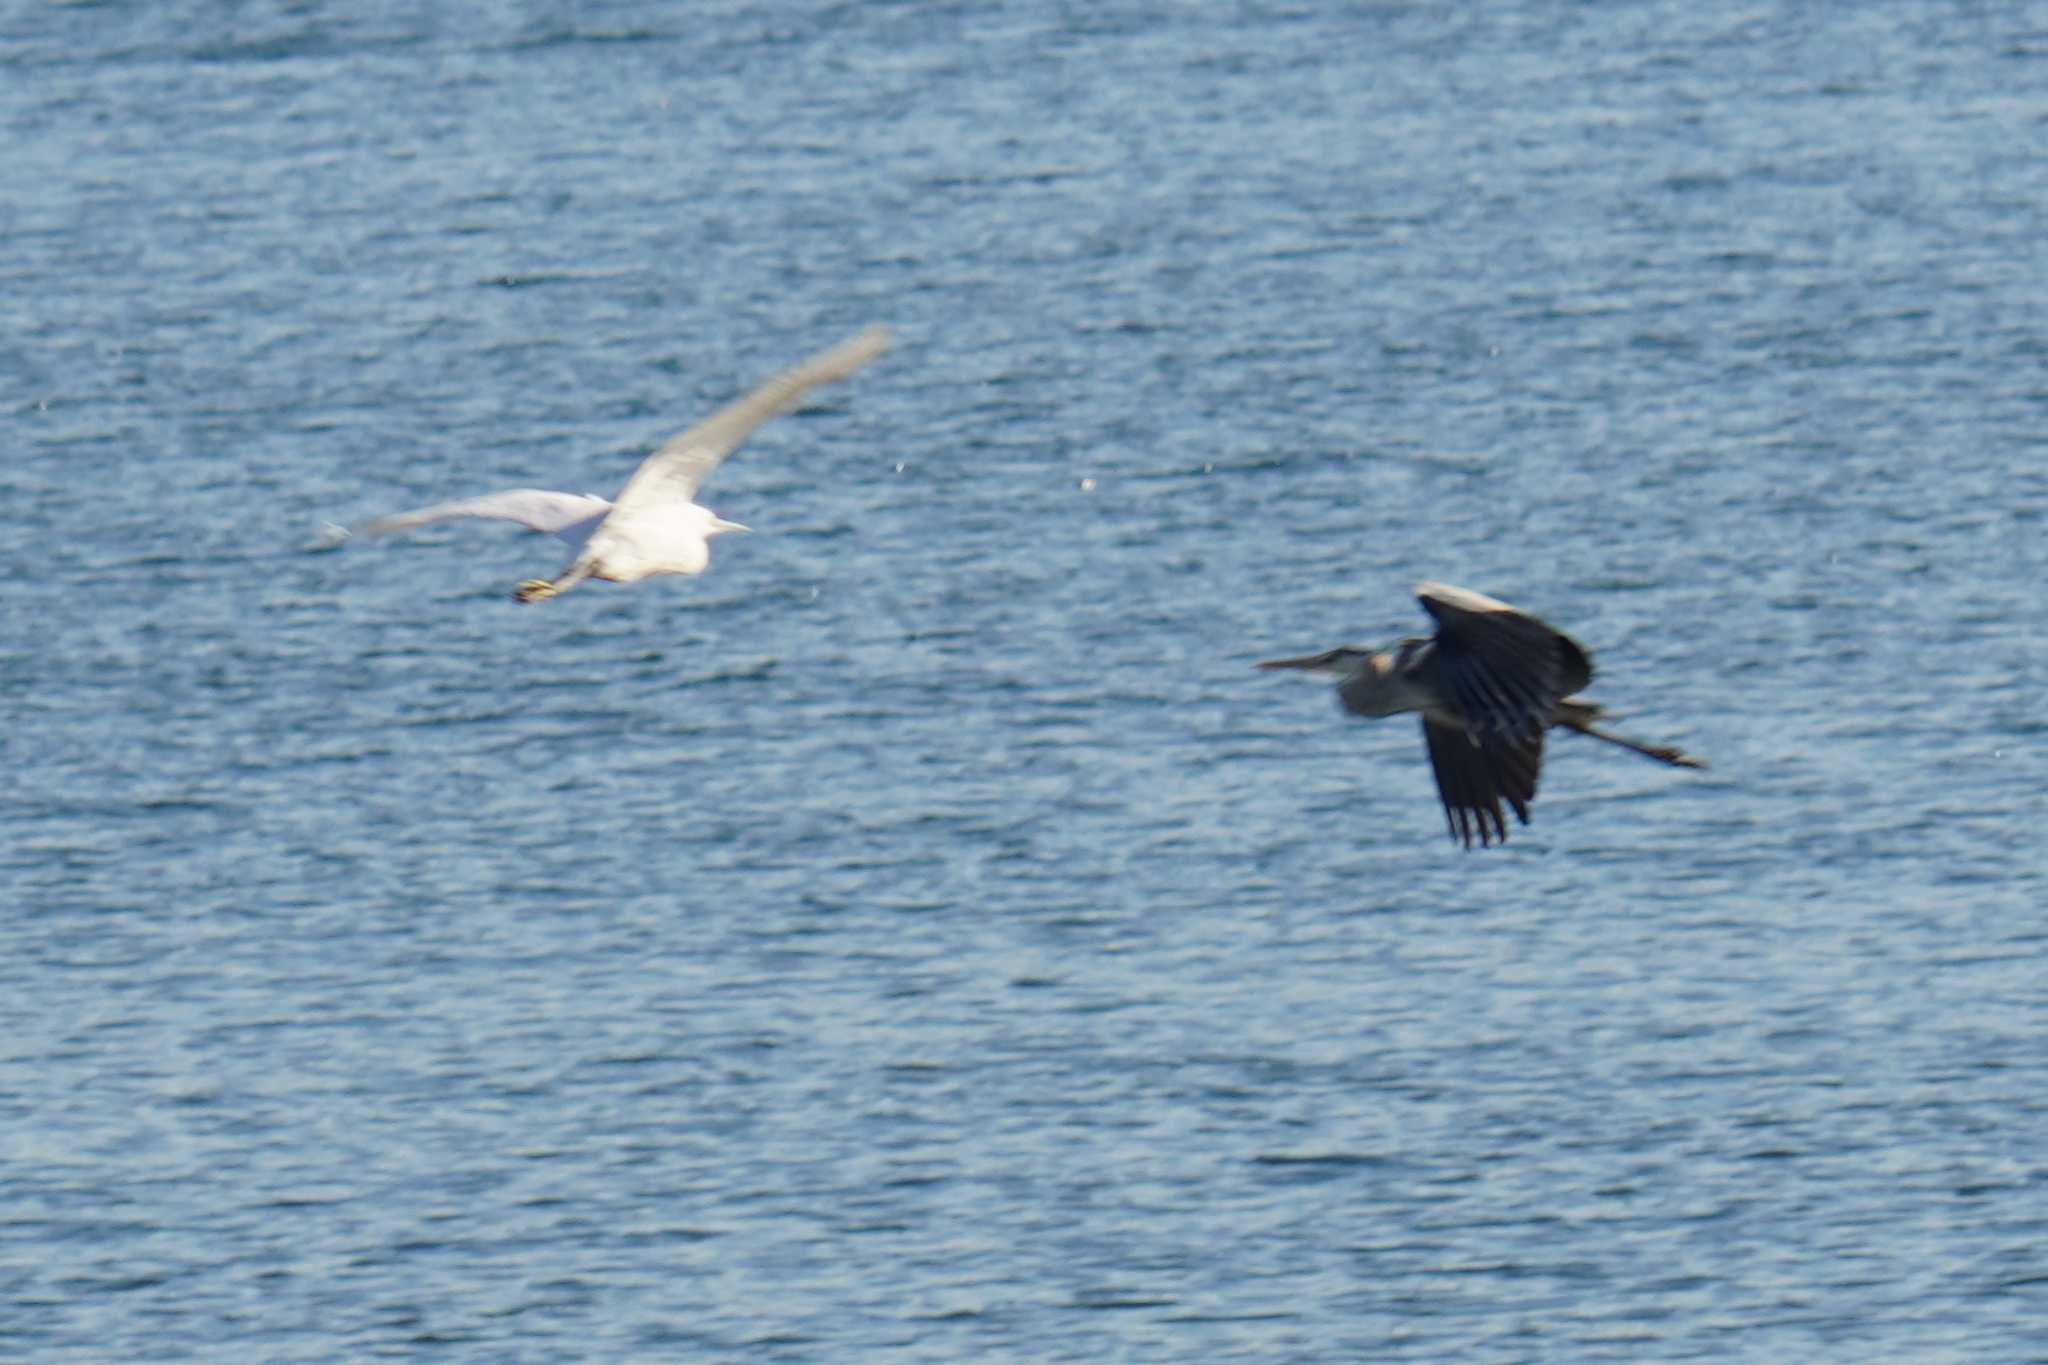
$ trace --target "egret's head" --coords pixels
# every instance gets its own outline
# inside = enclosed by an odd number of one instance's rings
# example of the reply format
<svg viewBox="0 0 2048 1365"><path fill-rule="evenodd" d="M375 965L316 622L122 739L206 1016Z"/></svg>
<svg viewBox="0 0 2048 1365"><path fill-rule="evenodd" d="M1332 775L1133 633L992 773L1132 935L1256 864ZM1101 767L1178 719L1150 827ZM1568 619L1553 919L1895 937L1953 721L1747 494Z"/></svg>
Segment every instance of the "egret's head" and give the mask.
<svg viewBox="0 0 2048 1365"><path fill-rule="evenodd" d="M1294 670L1337 679L1348 678L1371 666L1377 651L1358 647L1344 646L1317 654L1259 662L1255 667L1261 670Z"/></svg>

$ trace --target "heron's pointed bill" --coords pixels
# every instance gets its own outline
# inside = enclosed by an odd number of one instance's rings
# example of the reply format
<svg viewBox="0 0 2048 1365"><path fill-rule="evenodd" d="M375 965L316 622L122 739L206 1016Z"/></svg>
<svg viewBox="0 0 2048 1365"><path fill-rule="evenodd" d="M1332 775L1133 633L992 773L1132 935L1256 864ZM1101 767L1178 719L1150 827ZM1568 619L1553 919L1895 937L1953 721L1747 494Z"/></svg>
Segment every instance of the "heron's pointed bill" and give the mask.
<svg viewBox="0 0 2048 1365"><path fill-rule="evenodd" d="M1346 652L1342 648L1311 655L1258 662L1254 668L1261 670L1291 670L1323 672L1336 670L1339 658Z"/></svg>
<svg viewBox="0 0 2048 1365"><path fill-rule="evenodd" d="M730 532L751 532L751 528L742 524L730 521L714 516L706 535L712 535Z"/></svg>

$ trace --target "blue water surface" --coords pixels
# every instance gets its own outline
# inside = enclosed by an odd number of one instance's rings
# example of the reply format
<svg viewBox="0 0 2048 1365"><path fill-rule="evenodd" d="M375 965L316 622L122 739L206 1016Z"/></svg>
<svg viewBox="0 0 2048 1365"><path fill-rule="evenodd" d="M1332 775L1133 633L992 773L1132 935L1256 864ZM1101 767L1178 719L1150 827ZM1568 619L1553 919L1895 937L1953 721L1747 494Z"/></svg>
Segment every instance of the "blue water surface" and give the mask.
<svg viewBox="0 0 2048 1365"><path fill-rule="evenodd" d="M2047 762L2048 10L2029 4L971 5L853 3L169 4L17 5L1 20L0 533L0 1355L41 1360L2048 1360ZM1584 640L1625 730L1710 759L1688 774L1568 737L1554 743L1532 825L1485 853L1450 845L1414 723L1348 721L1322 688L1250 670L1257 659L1415 632L1423 577L1502 595ZM750 442L703 495L756 534L720 539L710 573L516 606L512 585L563 567L555 542L477 523L315 554L319 526L510 486L612 493L652 446L774 370L875 321L897 329L891 356Z"/></svg>

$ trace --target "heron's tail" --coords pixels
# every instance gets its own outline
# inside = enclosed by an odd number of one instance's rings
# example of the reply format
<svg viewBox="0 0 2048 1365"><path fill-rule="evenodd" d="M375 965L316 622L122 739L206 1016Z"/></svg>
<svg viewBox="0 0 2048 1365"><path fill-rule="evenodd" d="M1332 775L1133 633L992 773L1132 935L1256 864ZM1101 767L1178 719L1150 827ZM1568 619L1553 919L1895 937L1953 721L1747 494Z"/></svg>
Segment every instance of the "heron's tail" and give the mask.
<svg viewBox="0 0 2048 1365"><path fill-rule="evenodd" d="M1704 762L1672 746L1644 744L1601 728L1594 723L1602 715L1602 708L1596 704L1576 701L1559 702L1552 724L1607 742L1668 765L1697 769L1707 768Z"/></svg>

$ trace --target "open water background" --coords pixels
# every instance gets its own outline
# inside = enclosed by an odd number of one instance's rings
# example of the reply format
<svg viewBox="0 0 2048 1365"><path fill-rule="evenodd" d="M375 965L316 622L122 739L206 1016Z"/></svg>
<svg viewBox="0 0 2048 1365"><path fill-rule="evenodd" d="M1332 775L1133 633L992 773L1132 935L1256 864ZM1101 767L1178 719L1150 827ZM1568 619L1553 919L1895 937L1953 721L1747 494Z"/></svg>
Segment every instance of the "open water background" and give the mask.
<svg viewBox="0 0 2048 1365"><path fill-rule="evenodd" d="M2048 7L2039 4L937 5L866 3L350 5L10 5L1 18L0 534L0 1354L46 1359L2048 1360L2048 880L2042 583L2048 567ZM1560 740L1531 827L1483 855L1449 846L1413 724L1345 721L1324 689L1252 673L1256 658L1414 632L1420 577L1493 591L1572 630L1604 665L1594 695L1715 765L1697 776ZM487 524L308 554L318 525L520 484L612 493L646 449L769 372L874 320L900 332L887 361L760 434L705 491L758 534L719 541L711 573L517 607L509 587L562 566L556 543Z"/></svg>

